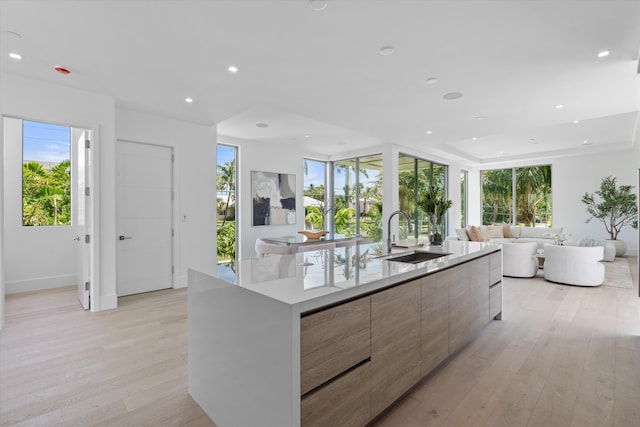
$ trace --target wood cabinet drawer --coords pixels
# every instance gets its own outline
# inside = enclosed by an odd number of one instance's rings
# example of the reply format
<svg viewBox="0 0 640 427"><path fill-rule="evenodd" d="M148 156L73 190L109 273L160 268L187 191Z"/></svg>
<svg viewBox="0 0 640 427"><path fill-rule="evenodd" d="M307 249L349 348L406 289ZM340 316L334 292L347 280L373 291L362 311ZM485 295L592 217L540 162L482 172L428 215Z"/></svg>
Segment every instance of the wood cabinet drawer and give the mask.
<svg viewBox="0 0 640 427"><path fill-rule="evenodd" d="M448 344L449 336L448 325L449 303L448 291L451 274L447 270L428 276L422 279L421 287L421 359L420 364L422 377L430 371L448 356Z"/></svg>
<svg viewBox="0 0 640 427"><path fill-rule="evenodd" d="M396 400L420 379L420 365L421 295L421 280L415 280L375 294L371 296L371 361L372 365L371 382L371 405L372 417L376 416Z"/></svg>
<svg viewBox="0 0 640 427"><path fill-rule="evenodd" d="M366 297L334 307L301 318L301 394L304 394L357 364L370 357L370 297Z"/></svg>
<svg viewBox="0 0 640 427"><path fill-rule="evenodd" d="M492 319L502 312L502 284L501 282L496 285L490 288L490 300L489 304L490 314L490 318Z"/></svg>
<svg viewBox="0 0 640 427"><path fill-rule="evenodd" d="M301 426L306 427L322 427L331 426L360 427L366 425L371 418L370 401L370 382L371 362L366 362L324 386L302 398L301 403Z"/></svg>

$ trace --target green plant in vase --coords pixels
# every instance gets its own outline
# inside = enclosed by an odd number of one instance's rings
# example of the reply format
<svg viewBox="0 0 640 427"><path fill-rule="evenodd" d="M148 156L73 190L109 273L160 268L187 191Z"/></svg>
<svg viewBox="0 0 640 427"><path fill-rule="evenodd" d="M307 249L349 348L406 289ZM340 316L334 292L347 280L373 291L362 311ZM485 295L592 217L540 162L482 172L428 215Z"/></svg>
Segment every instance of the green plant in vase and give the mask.
<svg viewBox="0 0 640 427"><path fill-rule="evenodd" d="M452 205L452 201L446 198L443 190L438 189L435 185L431 185L426 189L428 190L419 195L418 206L428 219L430 227L430 245L441 245L444 238L444 233L445 217L448 210Z"/></svg>

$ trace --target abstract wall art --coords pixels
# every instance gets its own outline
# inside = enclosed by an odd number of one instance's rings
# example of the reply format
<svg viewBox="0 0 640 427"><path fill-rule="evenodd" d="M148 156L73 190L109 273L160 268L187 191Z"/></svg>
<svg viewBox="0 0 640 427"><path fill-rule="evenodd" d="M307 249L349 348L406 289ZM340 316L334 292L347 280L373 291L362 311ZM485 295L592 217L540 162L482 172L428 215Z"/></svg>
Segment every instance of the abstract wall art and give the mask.
<svg viewBox="0 0 640 427"><path fill-rule="evenodd" d="M296 222L296 178L294 174L288 174L257 171L252 171L252 226L273 225L294 225Z"/></svg>

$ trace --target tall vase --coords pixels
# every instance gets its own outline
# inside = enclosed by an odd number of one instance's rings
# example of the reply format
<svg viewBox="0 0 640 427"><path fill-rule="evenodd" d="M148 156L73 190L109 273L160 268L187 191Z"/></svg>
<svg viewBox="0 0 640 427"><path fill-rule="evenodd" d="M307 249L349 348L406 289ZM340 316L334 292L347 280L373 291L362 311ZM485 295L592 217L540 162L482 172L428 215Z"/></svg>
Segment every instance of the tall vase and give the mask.
<svg viewBox="0 0 640 427"><path fill-rule="evenodd" d="M438 246L442 245L444 238L444 216L440 216L433 214L429 216L430 227L429 236L430 245L434 246Z"/></svg>
<svg viewBox="0 0 640 427"><path fill-rule="evenodd" d="M613 242L616 248L616 257L622 257L626 253L627 247L626 242L623 240L613 240L607 239L607 241L609 241Z"/></svg>

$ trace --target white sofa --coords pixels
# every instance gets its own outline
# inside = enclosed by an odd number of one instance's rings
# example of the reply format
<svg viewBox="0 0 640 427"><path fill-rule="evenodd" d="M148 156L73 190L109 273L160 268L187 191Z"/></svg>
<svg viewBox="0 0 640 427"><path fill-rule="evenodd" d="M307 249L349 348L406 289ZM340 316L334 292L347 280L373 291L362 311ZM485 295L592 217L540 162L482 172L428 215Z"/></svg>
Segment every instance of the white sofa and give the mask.
<svg viewBox="0 0 640 427"><path fill-rule="evenodd" d="M538 258L536 257L538 246L538 242L512 243L506 242L502 244L503 270L503 276L527 278L536 276L539 268Z"/></svg>
<svg viewBox="0 0 640 427"><path fill-rule="evenodd" d="M549 244L544 245L545 262L544 265L544 278L549 281L564 284L584 286L597 286L602 284L604 280L605 270L604 265L600 262L603 258L604 254L604 246L585 247L575 246L564 246Z"/></svg>
<svg viewBox="0 0 640 427"><path fill-rule="evenodd" d="M586 236L577 241L571 240L566 242L565 245L571 246L590 247L597 246L601 246L604 248L604 252L603 261L610 262L614 261L616 257L616 247L614 241L603 240L599 240L591 239L587 236Z"/></svg>
<svg viewBox="0 0 640 427"><path fill-rule="evenodd" d="M455 229L456 235L450 238L461 240L474 240L473 237L477 237L477 233L473 233L474 229L480 229L481 238L474 241L486 241L498 243L511 243L516 242L520 243L529 242L534 242L538 243L538 249L543 249L546 243L554 243L554 235L561 235L563 231L563 227L537 227L515 226L507 224L502 225L471 227L464 229Z"/></svg>

